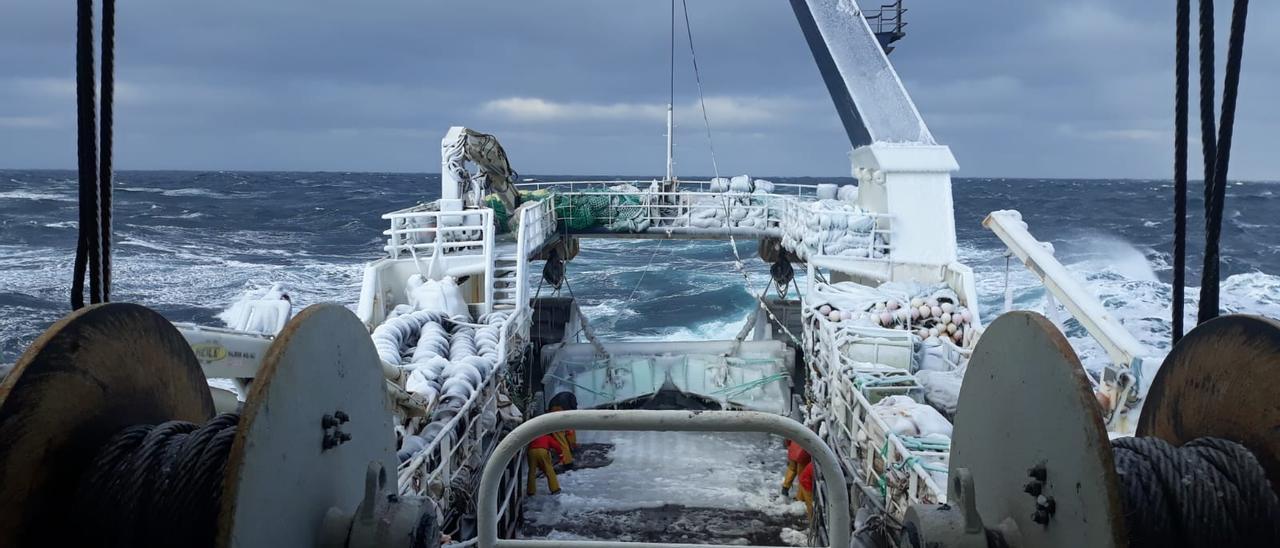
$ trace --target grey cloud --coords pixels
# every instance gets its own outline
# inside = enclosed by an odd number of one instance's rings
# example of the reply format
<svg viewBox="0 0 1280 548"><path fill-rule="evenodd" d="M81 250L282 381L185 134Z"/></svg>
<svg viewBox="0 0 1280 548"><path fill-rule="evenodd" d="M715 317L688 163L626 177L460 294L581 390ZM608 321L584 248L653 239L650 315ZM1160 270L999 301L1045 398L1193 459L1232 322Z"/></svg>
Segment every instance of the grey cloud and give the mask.
<svg viewBox="0 0 1280 548"><path fill-rule="evenodd" d="M437 1L235 0L214 3L140 0L120 3L117 165L127 168L298 169L437 171L438 138L454 123L499 134L522 173L653 174L662 171L663 111L667 98L667 3L654 0ZM908 35L891 57L938 140L953 147L965 176L1167 177L1171 166L1172 6L1147 2L970 1L908 0ZM688 0L721 168L771 175L846 175L848 145L787 2L779 0ZM72 3L7 0L0 32L0 167L66 167L74 165L73 12ZM1271 161L1280 111L1269 96L1280 82L1280 4L1253 3L1232 174L1243 178L1275 178L1280 171ZM677 157L681 173L709 175L710 162L683 35L677 45ZM1226 7L1220 9L1220 32L1226 31Z"/></svg>

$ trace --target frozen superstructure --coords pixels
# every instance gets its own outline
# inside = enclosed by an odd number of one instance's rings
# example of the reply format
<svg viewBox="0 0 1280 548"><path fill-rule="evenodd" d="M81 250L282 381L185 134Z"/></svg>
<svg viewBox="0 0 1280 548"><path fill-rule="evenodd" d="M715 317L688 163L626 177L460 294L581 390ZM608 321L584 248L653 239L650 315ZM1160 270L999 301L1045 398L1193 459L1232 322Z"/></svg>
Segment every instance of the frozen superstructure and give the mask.
<svg viewBox="0 0 1280 548"><path fill-rule="evenodd" d="M958 166L949 148L936 142L854 1L848 0L793 0L792 5L853 146L850 165L857 186L788 186L746 176L675 182L674 174L647 181L564 181L516 183L504 152L492 137L460 127L450 129L443 141L442 199L387 214L385 257L368 266L357 311L379 345L389 386L402 410L400 490L454 500L477 486L479 468L504 431L547 408L553 395L570 394L586 409L709 409L761 411L796 418L817 433L836 454L855 504L896 522L911 504L945 502L952 418L968 359L983 330L972 270L957 260L951 177ZM579 247L599 238L640 239L760 240L760 259L772 267L776 295L764 294L736 340L632 343L600 340L574 300L542 298L534 287L560 284L564 262L574 260ZM498 519L508 534L517 531L519 462L506 467ZM454 525L466 531L467 504L454 507ZM792 264L800 265L804 274L791 279ZM482 141L489 156L473 151ZM743 274L726 272L726 283ZM1117 392L1110 401L1130 402Z"/></svg>
<svg viewBox="0 0 1280 548"><path fill-rule="evenodd" d="M443 503L445 529L460 538L473 538L477 511L474 498L486 463L506 434L529 417L543 414L553 398L570 395L584 408L731 410L793 418L825 442L848 485L839 485L858 508L897 523L912 504L946 502L952 421L967 362L984 329L971 269L957 260L951 177L958 166L949 148L935 141L872 31L852 0L793 0L792 5L853 146L850 168L857 185L786 185L746 176L678 181L673 173L652 180L519 182L497 137L461 127L450 128L442 140L441 199L385 214L383 257L366 266L356 313L372 336L396 414L399 493L427 495ZM759 258L771 269L773 293L765 291L736 339L636 343L599 339L575 299L543 297L541 286L558 287L581 246L598 239L759 240ZM1114 426L1139 401L1140 383L1127 367L1142 362L1109 320L1095 315L1088 296L1072 290L1064 301L1118 353L1116 373L1096 382L1100 398L1112 403ZM516 459L502 467L497 522L506 536L521 531L522 463ZM739 283L757 263L739 260L725 283ZM1042 271L1049 287L1069 287L1061 272L1048 267ZM993 213L1002 235L1025 230ZM1051 264L1033 250L1017 254L1033 266ZM821 522L812 538L824 538L833 522ZM251 368L239 367L234 376L247 381L254 376ZM1011 244L1016 254L1030 244Z"/></svg>

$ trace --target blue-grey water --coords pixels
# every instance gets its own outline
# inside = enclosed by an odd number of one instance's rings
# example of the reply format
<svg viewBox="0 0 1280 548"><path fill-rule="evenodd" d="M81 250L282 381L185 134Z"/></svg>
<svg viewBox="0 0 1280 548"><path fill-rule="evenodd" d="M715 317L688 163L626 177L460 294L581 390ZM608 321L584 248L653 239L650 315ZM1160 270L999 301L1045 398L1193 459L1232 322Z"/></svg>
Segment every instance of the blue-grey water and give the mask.
<svg viewBox="0 0 1280 548"><path fill-rule="evenodd" d="M120 172L116 180L114 300L137 302L157 309L172 320L217 323L216 316L249 289L275 282L285 283L297 304L331 301L352 305L357 300L363 264L378 257L384 226L380 214L438 196L437 175L364 173ZM1019 209L1036 237L1054 243L1057 254L1139 338L1160 354L1168 349L1170 297L1171 185L1168 181L1109 180L959 179L954 181L955 212L961 258L977 271L982 314L989 320L1003 310L1005 260L1001 243L979 224L987 212L999 209ZM733 271L731 250L726 242L591 241L568 269L570 286L604 337L728 338L736 333L753 300L742 278ZM77 203L74 172L0 170L0 368L12 363L40 332L67 311L76 234ZM1229 186L1223 235L1223 304L1229 311L1280 314L1280 184L1243 182ZM1033 277L1014 261L1010 278L1017 308L1042 310L1044 297ZM1191 285L1198 287L1203 205L1197 188L1191 195ZM738 243L752 273L753 293L767 276L767 266L754 258L754 242ZM1087 361L1099 360L1101 353L1070 320L1066 330ZM852 182L841 178L771 179L777 182ZM1188 317L1194 317L1196 288L1192 288Z"/></svg>

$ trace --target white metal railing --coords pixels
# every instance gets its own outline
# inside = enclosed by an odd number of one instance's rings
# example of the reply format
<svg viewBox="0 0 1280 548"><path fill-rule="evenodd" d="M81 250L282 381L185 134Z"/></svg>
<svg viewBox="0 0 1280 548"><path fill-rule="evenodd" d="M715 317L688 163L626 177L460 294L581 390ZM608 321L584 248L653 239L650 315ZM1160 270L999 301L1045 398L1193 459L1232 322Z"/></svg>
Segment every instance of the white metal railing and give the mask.
<svg viewBox="0 0 1280 548"><path fill-rule="evenodd" d="M459 474L466 474L465 479L474 481L478 476L480 469L466 467L469 463L474 464L475 455L487 456L496 444L499 436L485 436L493 432L494 424L486 424L481 415L489 411L500 424L501 418L496 404L506 365L519 357L512 350L512 345L521 343L529 309L518 309L507 318L500 329L501 334L497 351L499 361L483 382L470 396L454 417L447 421L436 438L428 441L425 447L398 467L398 493L405 495L422 495L447 500L451 498L455 480ZM410 423L413 430L420 431L428 423L421 419L415 419ZM520 466L509 471L513 478L518 478ZM516 489L517 481L510 481L511 490Z"/></svg>
<svg viewBox="0 0 1280 548"><path fill-rule="evenodd" d="M433 485L449 486L453 474L465 461L462 457L469 444L464 442L478 440L483 433L478 428L480 421L473 419L477 412L494 406L504 364L514 359L510 347L527 337L528 317L531 313L527 300L527 284L523 282L528 270L528 256L555 231L554 213L548 203L521 210L517 239L517 306L502 323L500 340L497 352L499 363L453 418L444 425L443 435L429 441L426 447L400 466L399 481L401 492L408 493ZM442 212L423 209L419 207L383 215L394 222L398 219L479 215L485 226L469 224L458 227L481 232L483 240L469 240L455 243L481 247L484 255L489 258L487 272L491 281L493 276L494 234L491 209L474 209L457 212ZM400 241L402 250L431 250L432 242L408 244ZM405 228L401 225L386 232L393 240L406 231L424 231L423 228ZM457 430L462 421L466 421L464 435L456 440L446 434ZM492 282L486 292L492 300Z"/></svg>
<svg viewBox="0 0 1280 548"><path fill-rule="evenodd" d="M602 226L615 232L655 232L715 236L737 235L755 237L781 235L780 226L785 203L795 198L774 194L720 193L693 191L661 192L634 192L607 190L591 191L571 190L556 192L556 197L576 206L583 200L593 198L608 201L608 205L593 213L590 220L594 226ZM557 220L569 219L579 212L559 210L567 202L561 202L556 211Z"/></svg>
<svg viewBox="0 0 1280 548"><path fill-rule="evenodd" d="M497 401L507 364L518 358L517 345L527 338L530 310L527 283L530 256L556 231L556 219L551 200L544 200L517 210L515 306L500 328L498 363L453 417L444 423L439 435L427 441L427 445L399 466L397 480L400 493L432 496L446 500L454 497L455 481L471 482L478 479L480 470L474 467L477 459L489 455L499 438L491 435L495 426L481 416L490 413L497 417ZM413 257L424 261L438 249L445 257L474 256L484 261L486 285L482 310L491 312L494 299L496 236L493 210L486 208L441 212L433 202L382 215L392 223L384 233L388 238L385 248L391 258ZM507 498L517 497L521 466L518 462L507 470L509 476ZM420 433L430 422L424 418L410 420L410 433Z"/></svg>
<svg viewBox="0 0 1280 548"><path fill-rule="evenodd" d="M485 466L476 500L478 544L481 548L493 548L527 546L533 547L622 548L693 548L704 545L657 543L636 543L588 540L566 540L498 539L500 486L509 462L523 451L525 446L538 436L567 429L589 430L713 432L761 432L780 436L797 443L811 455L825 496L826 520L829 546L835 548L850 547L851 522L848 492L844 474L835 454L819 437L800 423L775 414L750 411L667 411L645 410L609 411L599 410L576 410L542 414L519 426L500 442Z"/></svg>
<svg viewBox="0 0 1280 548"><path fill-rule="evenodd" d="M891 260L892 250L892 215L885 213L829 209L812 209L809 203L787 200L785 204L781 226L784 237L783 244L804 259L810 256L841 256L887 262Z"/></svg>
<svg viewBox="0 0 1280 548"><path fill-rule="evenodd" d="M806 327L804 336L811 377L808 385L818 393L811 395L827 404L830 442L842 459L854 469L860 481L881 495L886 510L899 520L903 519L906 509L913 504L945 502L946 489L930 476L931 471L945 473L949 459L949 444L942 446L936 442L907 438L895 434L875 412L869 394L908 394L920 388L906 368L897 374L882 367L871 368L850 358L849 344L863 346L872 358L891 353L890 363L902 352L911 353L913 344L910 332L870 327L851 329L839 325L805 307L802 312ZM886 390L870 390L868 378L887 377Z"/></svg>
<svg viewBox="0 0 1280 548"><path fill-rule="evenodd" d="M534 181L515 184L520 190L528 190L552 189L562 191L574 191L605 190L609 187L624 184L628 184L646 190L655 180L649 180L581 180L559 181ZM782 183L772 183L774 190L773 195L794 196L816 198L817 185ZM690 190L701 192L710 193L711 180L678 180L679 188L686 191Z"/></svg>
<svg viewBox="0 0 1280 548"><path fill-rule="evenodd" d="M516 285L515 298L517 311L527 311L529 307L528 282L530 255L538 251L557 230L557 217L552 198L537 201L535 206L524 206L518 210L516 273Z"/></svg>
<svg viewBox="0 0 1280 548"><path fill-rule="evenodd" d="M435 253L438 247L441 254L446 256L469 255L482 255L490 259L494 234L493 211L489 209L470 209L458 211L439 211L437 203L428 203L385 214L381 217L390 221L390 228L383 232L387 239L384 249L392 259L398 259L408 255L417 258L427 257Z"/></svg>

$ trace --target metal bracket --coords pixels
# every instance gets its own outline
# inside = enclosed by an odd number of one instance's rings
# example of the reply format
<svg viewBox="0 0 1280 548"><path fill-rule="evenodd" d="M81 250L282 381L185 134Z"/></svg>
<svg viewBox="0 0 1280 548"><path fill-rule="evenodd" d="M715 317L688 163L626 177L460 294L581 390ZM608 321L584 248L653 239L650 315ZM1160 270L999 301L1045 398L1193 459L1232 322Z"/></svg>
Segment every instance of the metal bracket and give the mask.
<svg viewBox="0 0 1280 548"><path fill-rule="evenodd" d="M440 542L439 509L431 499L423 497L404 497L396 495L394 486L388 483L386 470L381 462L371 461L366 471L364 497L353 515L335 507L330 508L326 514L322 526L320 547L325 548L382 548L420 546L438 546Z"/></svg>
<svg viewBox="0 0 1280 548"><path fill-rule="evenodd" d="M517 427L498 444L483 470L477 502L478 544L480 548L527 547L600 548L687 548L708 546L676 543L632 543L626 542L502 539L498 538L497 508L501 478L511 459L538 436L567 429L625 431L746 432L768 433L788 438L809 452L825 480L824 484L830 548L845 548L849 546L850 530L849 496L845 477L833 451L815 434L799 423L784 417L767 413L746 411L657 411L641 410L619 411L578 410L543 414Z"/></svg>

